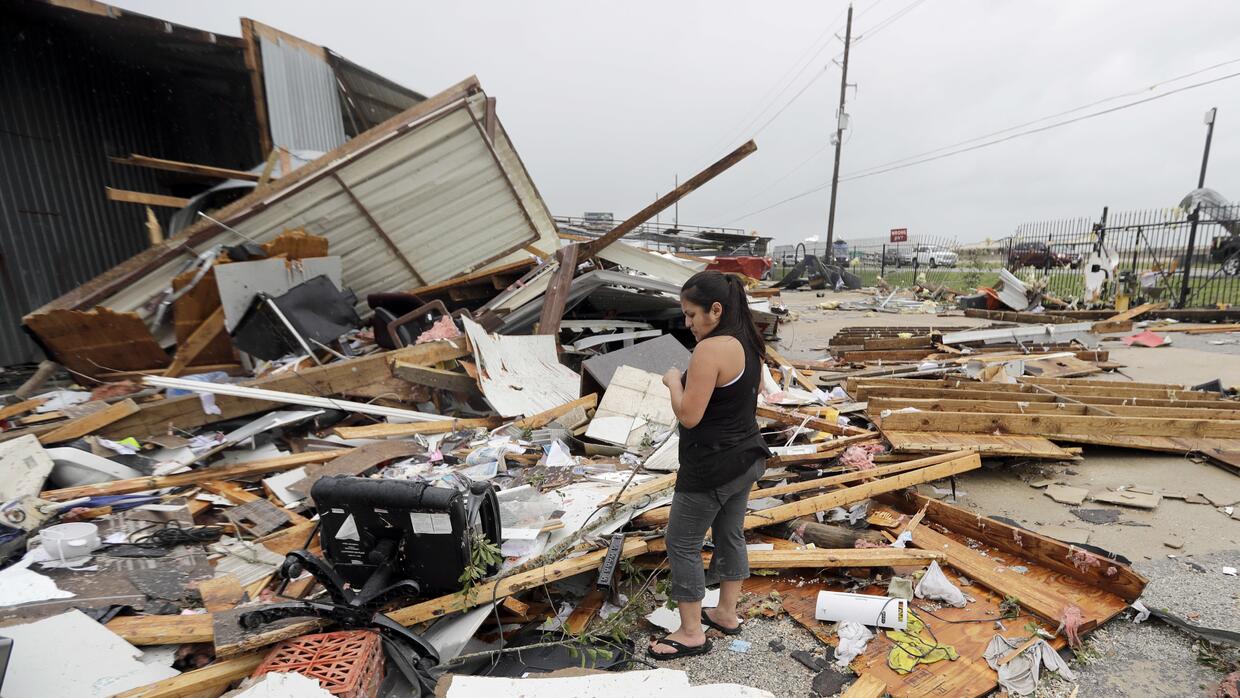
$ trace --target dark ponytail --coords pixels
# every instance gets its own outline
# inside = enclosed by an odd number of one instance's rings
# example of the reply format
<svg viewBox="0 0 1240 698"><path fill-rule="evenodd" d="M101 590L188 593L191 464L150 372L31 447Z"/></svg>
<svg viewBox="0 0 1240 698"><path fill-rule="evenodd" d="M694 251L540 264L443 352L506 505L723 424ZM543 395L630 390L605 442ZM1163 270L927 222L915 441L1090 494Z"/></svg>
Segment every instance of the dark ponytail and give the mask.
<svg viewBox="0 0 1240 698"><path fill-rule="evenodd" d="M709 336L733 336L747 349L751 349L759 355L763 354L764 342L753 318L743 282L737 276L716 271L703 271L692 276L683 286L681 292L683 298L709 311L713 303L719 302L723 310L718 326Z"/></svg>

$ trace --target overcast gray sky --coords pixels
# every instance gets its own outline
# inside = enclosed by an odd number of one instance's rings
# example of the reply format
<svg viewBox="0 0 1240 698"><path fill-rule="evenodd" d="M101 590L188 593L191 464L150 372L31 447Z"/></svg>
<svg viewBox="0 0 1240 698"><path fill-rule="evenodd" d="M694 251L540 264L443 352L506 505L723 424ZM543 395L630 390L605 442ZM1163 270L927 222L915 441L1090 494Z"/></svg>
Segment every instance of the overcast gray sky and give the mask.
<svg viewBox="0 0 1240 698"><path fill-rule="evenodd" d="M473 73L480 78L552 211L560 216L611 210L621 219L672 187L676 173L687 177L757 132L758 152L681 203L681 223L742 226L788 243L826 232L828 187L749 217L740 217L830 181L832 148L827 147L838 99L840 72L830 61L842 50L844 0L743 2L733 0L590 2L573 1L367 2L113 0L123 8L236 37L242 15L310 40L420 92L430 95ZM1063 117L1078 116L1239 71L1239 61L1149 91L1151 85L1240 57L1240 3L1061 0L857 0L849 81L850 130L845 137L842 171L844 175L1125 93L1141 92ZM1195 185L1205 133L1201 115L1212 105L1220 108L1207 184L1233 200L1240 199L1240 78L1234 78L1120 111L941 160L840 184L836 231L844 239L883 237L891 227L967 241L1006 236L1021 222L1098 214L1105 204L1116 210L1173 206Z"/></svg>

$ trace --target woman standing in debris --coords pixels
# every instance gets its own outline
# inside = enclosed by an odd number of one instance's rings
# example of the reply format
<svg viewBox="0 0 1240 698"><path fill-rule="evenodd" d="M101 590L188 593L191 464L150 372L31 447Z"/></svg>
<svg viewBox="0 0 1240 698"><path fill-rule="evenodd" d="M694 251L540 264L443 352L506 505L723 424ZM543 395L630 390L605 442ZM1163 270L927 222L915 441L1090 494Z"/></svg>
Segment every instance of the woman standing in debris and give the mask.
<svg viewBox="0 0 1240 698"><path fill-rule="evenodd" d="M679 469L666 537L672 582L670 598L677 602L682 625L675 632L652 642L647 652L658 660L702 654L711 649L704 625L731 636L741 633L737 607L743 581L750 575L743 526L749 491L764 471L769 452L760 435L756 420L756 402L761 381L763 341L754 323L742 282L735 276L709 271L696 274L682 286L681 303L686 325L698 342L684 376L677 367L667 371L662 381L670 389L672 406L679 422ZM721 584L718 607L702 609L707 575ZM702 544L709 528L715 546L708 571L703 573Z"/></svg>

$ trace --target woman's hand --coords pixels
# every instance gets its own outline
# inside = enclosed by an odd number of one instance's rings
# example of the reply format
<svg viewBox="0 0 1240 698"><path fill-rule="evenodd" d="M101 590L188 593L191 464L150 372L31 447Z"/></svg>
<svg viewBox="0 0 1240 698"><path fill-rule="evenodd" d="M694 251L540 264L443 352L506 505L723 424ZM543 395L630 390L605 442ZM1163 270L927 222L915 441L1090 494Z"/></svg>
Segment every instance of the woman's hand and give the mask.
<svg viewBox="0 0 1240 698"><path fill-rule="evenodd" d="M681 382L681 373L680 369L674 367L667 370L663 376L662 381L665 386L669 388L669 390L673 388L673 385L679 387Z"/></svg>

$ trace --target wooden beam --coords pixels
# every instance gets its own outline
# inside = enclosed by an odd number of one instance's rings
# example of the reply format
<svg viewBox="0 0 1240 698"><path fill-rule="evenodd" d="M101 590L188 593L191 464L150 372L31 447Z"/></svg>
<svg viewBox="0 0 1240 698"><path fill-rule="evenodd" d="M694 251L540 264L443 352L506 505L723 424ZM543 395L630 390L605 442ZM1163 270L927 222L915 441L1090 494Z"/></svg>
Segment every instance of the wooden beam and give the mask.
<svg viewBox="0 0 1240 698"><path fill-rule="evenodd" d="M886 684L879 679L869 674L862 674L850 685L848 689L841 694L841 698L881 698L887 694L887 689Z"/></svg>
<svg viewBox="0 0 1240 698"><path fill-rule="evenodd" d="M117 616L106 624L107 628L133 645L142 646L173 644L188 644L212 642L214 635L211 614L196 614L194 615L165 615Z"/></svg>
<svg viewBox="0 0 1240 698"><path fill-rule="evenodd" d="M864 433L821 442L818 451L806 454L784 455L773 456L767 460L768 467L792 465L803 465L809 463L815 463L827 460L840 454L850 446L880 439L881 435L874 433Z"/></svg>
<svg viewBox="0 0 1240 698"><path fill-rule="evenodd" d="M632 216L598 239L584 243L578 258L589 258L643 224L687 195L714 178L757 150L756 144L750 140L643 209Z"/></svg>
<svg viewBox="0 0 1240 698"><path fill-rule="evenodd" d="M245 49L243 53L244 63L250 78L250 88L253 102L259 149L262 153L271 153L274 159L273 142L268 117L264 85L263 67L261 57L261 50L255 20L241 17L240 22ZM283 171L282 175L290 174Z"/></svg>
<svg viewBox="0 0 1240 698"><path fill-rule="evenodd" d="M1155 303L1147 303L1135 307L1107 318L1104 322L1111 323L1117 323L1134 320L1144 314L1151 311L1160 310L1169 307L1169 303L1164 301Z"/></svg>
<svg viewBox="0 0 1240 698"><path fill-rule="evenodd" d="M821 478L758 489L750 492L750 499L773 497L843 485L863 480L880 478L926 467L960 458L962 454L957 452L922 458L880 467L871 470L855 471ZM660 507L643 513L632 520L635 525L643 527L652 527L666 524L670 515L670 507Z"/></svg>
<svg viewBox="0 0 1240 698"><path fill-rule="evenodd" d="M522 273L534 265L534 260L521 260L515 262L454 277L444 281L409 289L407 293L421 297L438 295L452 288L469 285L481 282L488 282L495 277Z"/></svg>
<svg viewBox="0 0 1240 698"><path fill-rule="evenodd" d="M911 407L924 411L954 412L1005 413L1025 414L1030 413L1047 413L1065 415L1101 414L1098 410L1104 410L1118 416L1191 418L1217 420L1240 420L1240 404L1233 410L1197 408L1151 407L1120 405L1108 405L1104 407L1086 404L987 400L900 398L873 398L868 401L867 412L875 416L886 410L894 411L907 407Z"/></svg>
<svg viewBox="0 0 1240 698"><path fill-rule="evenodd" d="M39 442L43 445L73 440L93 433L138 411L140 407L131 399L126 399L92 413L71 420L58 426L54 429L38 436Z"/></svg>
<svg viewBox="0 0 1240 698"><path fill-rule="evenodd" d="M83 497L122 494L198 484L213 480L228 480L283 471L306 464L328 461L348 452L352 449L331 450L288 455L267 459L229 465L209 467L181 474L165 476L151 476L45 491L40 494L42 498L54 501L63 501Z"/></svg>
<svg viewBox="0 0 1240 698"><path fill-rule="evenodd" d="M517 421L513 425L519 429L538 429L578 408L581 408L588 411L596 408L598 403L598 396L595 392L586 396L559 406Z"/></svg>
<svg viewBox="0 0 1240 698"><path fill-rule="evenodd" d="M266 656L266 652L256 652L251 654L215 661L202 668L186 672L177 676L117 694L112 698L188 698L207 690L226 688L230 684L249 675L261 665Z"/></svg>
<svg viewBox="0 0 1240 698"><path fill-rule="evenodd" d="M786 367L790 369L793 380L800 385L804 389L811 392L815 392L817 387L814 383L803 375L800 370L794 364L781 354L770 344L766 344L765 349L765 354L768 359L781 367Z"/></svg>
<svg viewBox="0 0 1240 698"><path fill-rule="evenodd" d="M427 386L432 388L464 393L479 393L480 389L475 379L463 373L425 366L421 366L404 361L396 361L393 366L393 375L414 384Z"/></svg>
<svg viewBox="0 0 1240 698"><path fill-rule="evenodd" d="M464 337L455 340L431 342L288 373L246 382L239 385L272 390L307 393L317 395L348 395L350 391L392 379L390 364L398 359L420 364L429 364L469 354ZM217 395L216 404L222 414L210 415L203 411L200 400L195 394L145 404L139 412L109 426L102 434L110 438L132 436L139 437L165 433L172 424L186 430L280 407L279 403L245 397Z"/></svg>
<svg viewBox="0 0 1240 698"><path fill-rule="evenodd" d="M926 509L926 520L946 527L958 534L994 547L1010 555L1021 557L1059 573L1118 596L1129 602L1139 599L1148 580L1131 568L1051 538L986 517L982 517L964 508L917 494L908 494L906 511L918 507ZM1073 554L1096 560L1098 564L1074 565L1070 559Z"/></svg>
<svg viewBox="0 0 1240 698"><path fill-rule="evenodd" d="M606 591L599 589L594 589L589 592L575 608L564 623L565 630L572 636L578 636L583 632L590 621L601 609L607 595Z"/></svg>
<svg viewBox="0 0 1240 698"><path fill-rule="evenodd" d="M235 576L228 574L195 583L206 609L210 613L232 609L238 605L245 597L245 591Z"/></svg>
<svg viewBox="0 0 1240 698"><path fill-rule="evenodd" d="M188 204L190 200L186 198L142 192L118 189L105 186L107 199L114 201L170 208L182 208Z"/></svg>
<svg viewBox="0 0 1240 698"><path fill-rule="evenodd" d="M607 552L603 549L527 571L501 577L493 582L481 582L471 594L453 593L399 609L387 615L406 627L439 617L449 613L497 600L516 593L595 569L600 565ZM619 555L623 559L646 553L648 549L647 543L639 540L627 540Z"/></svg>
<svg viewBox="0 0 1240 698"><path fill-rule="evenodd" d="M1023 434L1053 437L1057 434L1101 434L1135 436L1165 436L1235 438L1240 437L1240 431L1234 421L1176 418L1092 416L1088 415L959 413L943 412L926 412L904 413L893 413L882 419L882 428L899 431L936 431L978 433Z"/></svg>
<svg viewBox="0 0 1240 698"><path fill-rule="evenodd" d="M581 249L581 244L573 243L559 249L556 254L558 266L552 275L544 295L543 304L537 330L537 334L558 336L560 324L563 315L573 279L575 275Z"/></svg>
<svg viewBox="0 0 1240 698"><path fill-rule="evenodd" d="M917 484L941 479L957 474L980 468L981 458L975 453L956 453L954 458L910 472L906 472L852 487L834 491L757 512L746 516L744 520L745 529L755 528L792 519L839 506L845 506L883 493L895 491Z"/></svg>
<svg viewBox="0 0 1240 698"><path fill-rule="evenodd" d="M236 483L218 480L200 482L199 484L202 488L210 493L222 496L237 504L244 504L264 498L250 492L246 490ZM305 523L311 520L299 514L287 509L281 504L272 503L288 516L290 523L295 525Z"/></svg>
<svg viewBox="0 0 1240 698"><path fill-rule="evenodd" d="M1008 391L970 390L947 388L922 388L887 386L861 387L849 393L859 401L882 397L895 398L910 398L1020 401L1050 403L1057 401L1055 395L1048 393L1015 393ZM1129 398L1084 395L1068 396L1081 403L1095 405L1120 405L1210 408L1215 409L1231 407L1233 403L1216 400Z"/></svg>
<svg viewBox="0 0 1240 698"><path fill-rule="evenodd" d="M22 415L35 409L42 404L49 398L30 398L4 407L0 407L0 420L5 420Z"/></svg>
<svg viewBox="0 0 1240 698"><path fill-rule="evenodd" d="M503 425L503 419L499 417L484 417L486 418L448 419L442 421L420 422L402 424L382 423L352 427L335 427L331 433L345 439L363 439L405 437L420 434L433 434L446 433L464 429L484 428L492 429Z"/></svg>
<svg viewBox="0 0 1240 698"><path fill-rule="evenodd" d="M215 338L225 331L224 310L221 305L189 335L185 343L177 348L177 352L172 362L164 372L166 377L179 377L185 370Z"/></svg>
<svg viewBox="0 0 1240 698"><path fill-rule="evenodd" d="M874 435L870 431L850 426L842 427L835 423L812 416L792 411L786 411L772 407L758 406L756 412L757 416L775 421L788 426L799 426L803 424L805 428L842 436L865 435Z"/></svg>
<svg viewBox="0 0 1240 698"><path fill-rule="evenodd" d="M640 484L628 487L618 499L614 494L601 501L600 505L606 505L617 501L622 504L627 504L648 495L663 491L675 486L676 478L676 473L670 473L658 476Z"/></svg>
<svg viewBox="0 0 1240 698"><path fill-rule="evenodd" d="M747 555L749 567L755 569L810 569L907 566L924 566L933 561L945 561L945 554L934 551L902 549L887 547L873 548L854 548L832 549L816 548L800 549L750 550ZM703 553L703 566L710 564L712 553Z"/></svg>
<svg viewBox="0 0 1240 698"><path fill-rule="evenodd" d="M137 154L132 154L128 157L110 157L112 162L119 164L219 179L238 179L257 182L260 175L250 172L228 168L163 159Z"/></svg>

